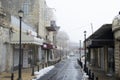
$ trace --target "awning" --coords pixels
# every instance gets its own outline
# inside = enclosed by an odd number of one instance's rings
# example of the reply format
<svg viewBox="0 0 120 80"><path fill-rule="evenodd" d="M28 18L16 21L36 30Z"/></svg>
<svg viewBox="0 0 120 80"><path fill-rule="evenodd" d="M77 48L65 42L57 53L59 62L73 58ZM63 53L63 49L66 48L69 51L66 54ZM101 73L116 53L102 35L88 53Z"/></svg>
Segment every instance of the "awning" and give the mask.
<svg viewBox="0 0 120 80"><path fill-rule="evenodd" d="M86 39L86 46L91 48L95 48L105 46L103 45L113 46L114 41L113 43L114 39L114 38L112 30L112 24L105 24L103 25L99 28L99 29Z"/></svg>
<svg viewBox="0 0 120 80"><path fill-rule="evenodd" d="M43 39L38 38L30 35L28 35L24 33L22 33L21 36L21 44L31 44L42 45L43 43ZM16 32L12 34L12 37L10 43L13 44L19 44L19 34L20 33Z"/></svg>

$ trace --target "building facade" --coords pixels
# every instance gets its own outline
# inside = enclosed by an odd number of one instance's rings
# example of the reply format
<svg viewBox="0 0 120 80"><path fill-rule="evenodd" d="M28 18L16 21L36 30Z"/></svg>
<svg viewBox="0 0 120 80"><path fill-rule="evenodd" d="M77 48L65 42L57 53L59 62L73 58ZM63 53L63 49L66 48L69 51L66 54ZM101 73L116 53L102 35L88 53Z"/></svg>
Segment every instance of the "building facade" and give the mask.
<svg viewBox="0 0 120 80"><path fill-rule="evenodd" d="M114 68L115 63L114 54L114 36L112 30L112 24L106 24L102 25L99 29L86 39L87 47L88 51L87 55L89 55L87 59L89 58L90 62L89 60L90 66L97 68L101 69L100 70L105 72L107 76L108 75L112 75L113 76L115 72L115 66Z"/></svg>
<svg viewBox="0 0 120 80"><path fill-rule="evenodd" d="M115 52L114 50L115 55L114 53L115 58L114 56L115 60L115 73L116 77L120 79L120 13L116 16L115 17L112 24L112 30L114 34L115 42L114 41L115 48Z"/></svg>
<svg viewBox="0 0 120 80"><path fill-rule="evenodd" d="M19 56L19 21L18 12L20 9L24 11L24 16L22 19L22 42L21 40L22 48L22 67L25 68L26 68L38 65L43 62L48 62L51 57L53 57L53 46L56 33L55 32L59 29L56 29L56 26L52 26L51 28L51 22L52 20L56 21L51 16L55 15L52 13L49 14L48 10L50 9L47 5L45 0L34 0L36 1L30 0L0 0L0 18L1 16L0 23L0 72L6 71L10 71L18 68ZM54 29L54 31L50 31L45 27L49 27L50 29ZM44 44L48 45L46 46L48 47L43 48Z"/></svg>
<svg viewBox="0 0 120 80"><path fill-rule="evenodd" d="M10 14L7 10L5 6L4 7L1 1L0 2L0 69L1 67L0 72L8 70L10 70L12 63L11 65L12 61L11 58L12 58L12 54L11 45L9 44L10 40L11 29L9 25L10 25Z"/></svg>

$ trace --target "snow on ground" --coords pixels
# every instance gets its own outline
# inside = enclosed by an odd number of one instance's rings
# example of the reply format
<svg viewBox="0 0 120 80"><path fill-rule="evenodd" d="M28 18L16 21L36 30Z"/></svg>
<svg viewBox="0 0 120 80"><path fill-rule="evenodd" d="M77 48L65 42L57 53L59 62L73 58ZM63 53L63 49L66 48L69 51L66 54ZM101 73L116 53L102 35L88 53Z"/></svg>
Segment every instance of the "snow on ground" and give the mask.
<svg viewBox="0 0 120 80"><path fill-rule="evenodd" d="M71 57L67 56L67 60L68 59Z"/></svg>
<svg viewBox="0 0 120 80"><path fill-rule="evenodd" d="M83 74L82 80L88 80L89 77L83 70L82 68L82 76ZM83 64L84 66L85 62L85 57L81 57L81 61ZM88 64L88 63L87 62L87 64Z"/></svg>
<svg viewBox="0 0 120 80"><path fill-rule="evenodd" d="M44 75L54 68L56 66L48 66L50 67L46 67L42 69L38 72L39 71L34 72L35 76L35 77L36 78L31 80L36 80L40 78L40 77Z"/></svg>

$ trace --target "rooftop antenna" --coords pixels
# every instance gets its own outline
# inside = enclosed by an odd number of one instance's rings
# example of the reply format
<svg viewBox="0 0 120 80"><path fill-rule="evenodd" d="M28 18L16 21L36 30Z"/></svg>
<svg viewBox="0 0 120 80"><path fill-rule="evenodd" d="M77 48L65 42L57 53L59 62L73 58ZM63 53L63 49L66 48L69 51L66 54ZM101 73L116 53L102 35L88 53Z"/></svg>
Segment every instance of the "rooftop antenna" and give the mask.
<svg viewBox="0 0 120 80"><path fill-rule="evenodd" d="M93 35L93 26L91 22L91 27L92 33Z"/></svg>

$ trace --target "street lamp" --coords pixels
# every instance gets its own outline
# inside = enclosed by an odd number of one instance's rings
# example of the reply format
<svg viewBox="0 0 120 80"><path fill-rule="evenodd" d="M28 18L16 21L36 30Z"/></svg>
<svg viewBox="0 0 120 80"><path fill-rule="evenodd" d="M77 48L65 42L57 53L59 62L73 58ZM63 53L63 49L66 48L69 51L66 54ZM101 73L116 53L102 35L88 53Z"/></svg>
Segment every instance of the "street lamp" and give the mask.
<svg viewBox="0 0 120 80"><path fill-rule="evenodd" d="M81 39L80 41L80 48L79 48L80 60L81 62Z"/></svg>
<svg viewBox="0 0 120 80"><path fill-rule="evenodd" d="M22 80L21 74L22 62L21 61L22 55L21 51L22 53L21 46L21 32L22 22L22 18L24 13L21 9L20 11L19 9L18 14L20 20L20 24L19 37L19 65L18 76L18 80Z"/></svg>
<svg viewBox="0 0 120 80"><path fill-rule="evenodd" d="M84 51L85 59L84 70L86 73L86 31L84 31L84 39L85 37L84 44Z"/></svg>

